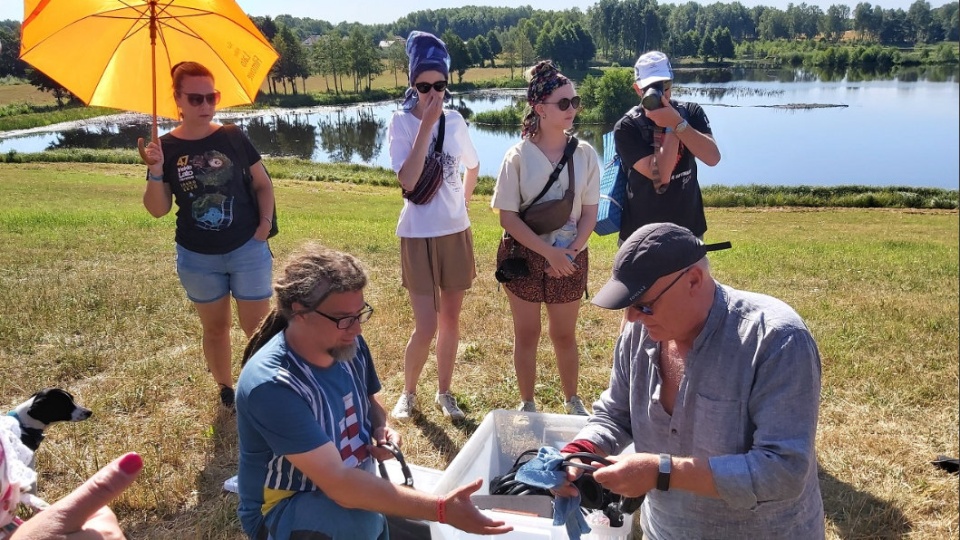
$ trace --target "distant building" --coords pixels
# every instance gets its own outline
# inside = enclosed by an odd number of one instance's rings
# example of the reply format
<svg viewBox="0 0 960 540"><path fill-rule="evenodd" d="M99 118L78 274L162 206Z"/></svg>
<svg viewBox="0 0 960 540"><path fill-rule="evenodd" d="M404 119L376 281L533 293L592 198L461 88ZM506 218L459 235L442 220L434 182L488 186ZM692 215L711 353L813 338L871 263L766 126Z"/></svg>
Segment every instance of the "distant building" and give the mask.
<svg viewBox="0 0 960 540"><path fill-rule="evenodd" d="M405 46L405 39L401 37L394 36L393 38L379 41L379 48L384 49L388 48L395 43L399 43L403 46Z"/></svg>
<svg viewBox="0 0 960 540"><path fill-rule="evenodd" d="M322 39L322 35L311 35L302 41L302 45L306 47L311 46Z"/></svg>

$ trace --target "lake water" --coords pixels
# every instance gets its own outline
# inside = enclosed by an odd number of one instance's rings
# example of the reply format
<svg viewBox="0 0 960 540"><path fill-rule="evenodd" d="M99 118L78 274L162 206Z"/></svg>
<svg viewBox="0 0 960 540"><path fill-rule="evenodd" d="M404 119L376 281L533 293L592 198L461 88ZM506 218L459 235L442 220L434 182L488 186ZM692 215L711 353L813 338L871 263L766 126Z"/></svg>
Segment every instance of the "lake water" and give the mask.
<svg viewBox="0 0 960 540"><path fill-rule="evenodd" d="M815 76L804 71L716 70L691 72L677 71L678 99L698 102L704 107L723 157L717 167L699 167L702 185L849 185L936 187L956 190L960 184L960 87L956 73L935 76L909 75L887 80L859 80L852 76L832 77ZM328 107L239 115L224 111L218 119L242 124L259 150L266 155L290 155L321 162L347 162L390 167L385 131L398 101L343 107ZM0 152L31 152L60 147L133 147L138 136L146 136L148 117L124 115L123 120L93 121L81 129L65 130L55 125L23 135L0 133ZM518 129L493 129L471 124L471 136L481 157L481 174L495 176L505 150L519 139ZM452 105L476 112L501 108L518 98L518 91L485 92L456 96ZM579 136L601 152L600 136L613 126L579 126ZM819 108L789 108L795 104L824 106ZM174 126L169 124L161 126L161 134Z"/></svg>

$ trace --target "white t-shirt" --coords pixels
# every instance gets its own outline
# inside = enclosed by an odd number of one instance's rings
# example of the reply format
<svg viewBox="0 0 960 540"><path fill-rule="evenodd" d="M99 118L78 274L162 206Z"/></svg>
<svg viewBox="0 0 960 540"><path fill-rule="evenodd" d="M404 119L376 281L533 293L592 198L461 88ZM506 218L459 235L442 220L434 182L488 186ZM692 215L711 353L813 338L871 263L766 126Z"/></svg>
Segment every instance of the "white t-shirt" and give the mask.
<svg viewBox="0 0 960 540"><path fill-rule="evenodd" d="M506 153L499 172L490 206L496 210L506 210L516 212L526 208L541 191L555 167L537 146L528 139L524 139L509 149ZM597 205L599 201L599 185L600 173L598 156L593 147L581 140L573 155L575 182L574 199L571 217L574 227L579 220L583 205ZM569 184L568 162L551 188L537 203L539 203L562 198ZM547 242L553 245L560 230L540 235Z"/></svg>
<svg viewBox="0 0 960 540"><path fill-rule="evenodd" d="M444 109L445 131L443 146L443 172L444 180L436 195L427 204L417 205L405 199L396 230L397 237L424 238L437 237L460 232L470 227L470 222L467 214L460 166L470 169L480 166L478 155L469 135L467 125L458 111ZM392 167L395 172L399 172L410 153L421 123L410 111L401 110L394 113L388 129L388 142ZM439 121L433 128L428 154L432 152L438 132Z"/></svg>

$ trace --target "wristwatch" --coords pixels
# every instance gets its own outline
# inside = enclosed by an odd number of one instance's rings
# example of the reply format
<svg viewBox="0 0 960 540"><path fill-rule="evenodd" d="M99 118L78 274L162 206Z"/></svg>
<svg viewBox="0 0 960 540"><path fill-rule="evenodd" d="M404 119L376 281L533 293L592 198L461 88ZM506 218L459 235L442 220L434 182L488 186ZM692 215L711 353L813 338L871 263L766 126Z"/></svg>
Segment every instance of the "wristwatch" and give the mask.
<svg viewBox="0 0 960 540"><path fill-rule="evenodd" d="M656 489L662 491L668 491L670 486L671 462L671 455L663 453L659 455L659 464Z"/></svg>
<svg viewBox="0 0 960 540"><path fill-rule="evenodd" d="M687 120L683 120L673 128L673 131L678 134L681 133L686 130L689 126L689 124Z"/></svg>

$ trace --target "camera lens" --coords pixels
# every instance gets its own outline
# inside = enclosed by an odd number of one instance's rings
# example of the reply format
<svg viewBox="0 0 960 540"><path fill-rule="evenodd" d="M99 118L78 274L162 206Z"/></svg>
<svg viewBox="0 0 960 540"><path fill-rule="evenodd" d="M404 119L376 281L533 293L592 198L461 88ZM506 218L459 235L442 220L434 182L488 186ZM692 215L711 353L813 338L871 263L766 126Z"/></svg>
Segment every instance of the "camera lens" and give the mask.
<svg viewBox="0 0 960 540"><path fill-rule="evenodd" d="M662 107L661 99L664 94L658 89L650 86L644 93L641 99L641 105L648 110L654 110Z"/></svg>

